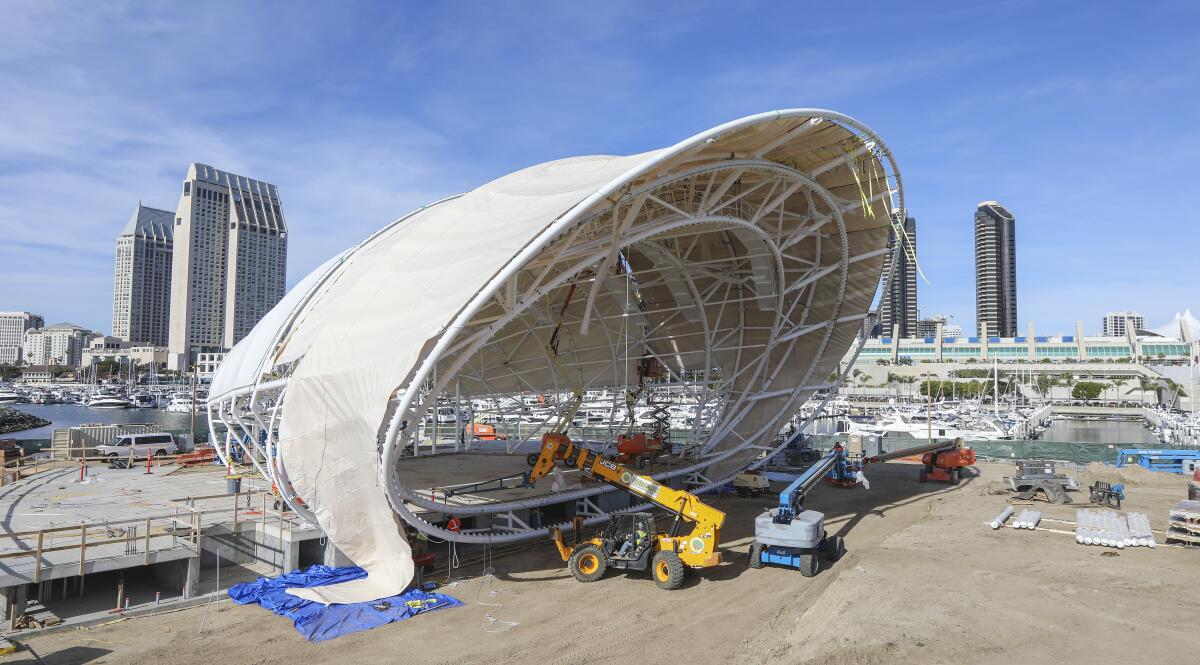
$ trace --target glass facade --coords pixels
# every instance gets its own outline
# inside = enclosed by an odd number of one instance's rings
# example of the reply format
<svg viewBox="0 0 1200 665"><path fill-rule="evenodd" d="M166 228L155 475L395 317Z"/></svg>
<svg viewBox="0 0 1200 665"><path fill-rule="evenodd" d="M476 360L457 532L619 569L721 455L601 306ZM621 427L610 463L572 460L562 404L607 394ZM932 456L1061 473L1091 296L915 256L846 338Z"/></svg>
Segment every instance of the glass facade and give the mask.
<svg viewBox="0 0 1200 665"><path fill-rule="evenodd" d="M1021 361L1030 358L1029 348L1033 348L1032 361L1049 360L1053 362L1076 361L1080 356L1080 345L1072 337L1039 337L1030 338L1001 338L997 343L990 337L985 357L982 343L961 338L943 339L941 345L941 361L961 362L971 359L982 361L997 359L1003 362ZM1102 361L1133 360L1135 350L1125 338L1092 338L1083 343L1083 359ZM1138 352L1142 358L1157 359L1174 362L1182 362L1190 359L1188 344L1173 340L1141 342ZM938 361L938 342L934 337L923 340L903 340L896 351L898 357L927 361ZM892 355L892 339L870 339L860 354L860 358L869 360L890 359Z"/></svg>

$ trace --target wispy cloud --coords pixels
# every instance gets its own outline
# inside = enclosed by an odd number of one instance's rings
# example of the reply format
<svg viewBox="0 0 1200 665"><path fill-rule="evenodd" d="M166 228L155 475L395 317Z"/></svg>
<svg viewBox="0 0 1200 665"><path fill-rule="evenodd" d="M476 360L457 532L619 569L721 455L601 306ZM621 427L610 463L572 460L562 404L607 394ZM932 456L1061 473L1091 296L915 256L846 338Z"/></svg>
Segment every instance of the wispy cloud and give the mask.
<svg viewBox="0 0 1200 665"><path fill-rule="evenodd" d="M871 1L847 14L818 3L560 3L355 3L349 7L302 3L72 3L30 0L5 3L0 33L0 309L24 308L102 328L109 326L113 241L137 202L173 209L188 162L200 161L279 184L290 226L289 281L413 207L540 161L578 154L629 153L659 147L740 115L789 106L828 107L854 115L881 133L899 157L910 206L918 218L922 266L935 284L921 291L922 310L954 313L966 328L974 316L970 217L977 201L998 197L1018 211L1023 319L1034 318L1044 330L1095 318L1102 296L1082 300L1074 286L1081 277L1115 306L1165 311L1200 306L1172 284L1200 284L1190 171L1200 137L1190 117L1200 98L1190 84L1200 76L1200 49L1189 28L1200 15L1191 3L1131 7L1046 7L1030 0L920 8Z"/></svg>

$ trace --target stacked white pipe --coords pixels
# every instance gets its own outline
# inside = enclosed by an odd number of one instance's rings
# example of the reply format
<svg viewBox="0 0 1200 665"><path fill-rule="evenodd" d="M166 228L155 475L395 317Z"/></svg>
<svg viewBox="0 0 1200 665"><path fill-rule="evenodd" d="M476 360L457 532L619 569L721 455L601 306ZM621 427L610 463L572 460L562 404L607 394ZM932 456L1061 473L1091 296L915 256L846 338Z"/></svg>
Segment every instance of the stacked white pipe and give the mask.
<svg viewBox="0 0 1200 665"><path fill-rule="evenodd" d="M1007 519L1013 514L1014 510L1013 506L1007 506L998 516L991 521L990 525L993 530L998 529L1003 526Z"/></svg>
<svg viewBox="0 0 1200 665"><path fill-rule="evenodd" d="M1148 516L1142 513L1130 513L1125 517L1112 510L1101 510L1079 509L1076 515L1076 542L1085 545L1096 545L1121 549L1139 546L1154 547L1155 543Z"/></svg>
<svg viewBox="0 0 1200 665"><path fill-rule="evenodd" d="M1012 523L1012 527L1020 529L1035 529L1041 518L1041 512L1024 509Z"/></svg>

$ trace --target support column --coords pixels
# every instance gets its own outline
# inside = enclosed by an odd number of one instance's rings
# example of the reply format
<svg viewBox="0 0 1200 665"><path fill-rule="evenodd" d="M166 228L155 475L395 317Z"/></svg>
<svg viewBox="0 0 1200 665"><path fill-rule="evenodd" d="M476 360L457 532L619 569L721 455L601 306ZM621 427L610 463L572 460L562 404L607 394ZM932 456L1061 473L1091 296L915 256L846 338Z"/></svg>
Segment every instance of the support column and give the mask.
<svg viewBox="0 0 1200 665"><path fill-rule="evenodd" d="M938 321L935 328L935 354L936 352L935 358L938 363L943 362L943 330L944 322Z"/></svg>
<svg viewBox="0 0 1200 665"><path fill-rule="evenodd" d="M1028 321L1027 324L1027 334L1026 338L1028 347L1027 359L1032 362L1036 360L1036 339L1034 325L1032 321Z"/></svg>
<svg viewBox="0 0 1200 665"><path fill-rule="evenodd" d="M1077 320L1076 325L1077 360L1082 361L1087 359L1085 347L1082 322Z"/></svg>
<svg viewBox="0 0 1200 665"><path fill-rule="evenodd" d="M193 598L199 596L199 583L201 564L201 556L196 556L186 559L186 567L182 592L183 598Z"/></svg>
<svg viewBox="0 0 1200 665"><path fill-rule="evenodd" d="M280 546L282 554L281 568L280 572L284 573L296 570L300 567L300 541L294 540L291 532L289 531L285 534L281 533L280 542Z"/></svg>
<svg viewBox="0 0 1200 665"><path fill-rule="evenodd" d="M989 330L986 322L979 322L978 327L979 327L980 353L981 360L985 361L989 360L988 340Z"/></svg>
<svg viewBox="0 0 1200 665"><path fill-rule="evenodd" d="M25 615L28 602L28 586L23 584L0 590L3 600L0 604L2 611L0 619L9 621L9 629L15 629L17 621Z"/></svg>

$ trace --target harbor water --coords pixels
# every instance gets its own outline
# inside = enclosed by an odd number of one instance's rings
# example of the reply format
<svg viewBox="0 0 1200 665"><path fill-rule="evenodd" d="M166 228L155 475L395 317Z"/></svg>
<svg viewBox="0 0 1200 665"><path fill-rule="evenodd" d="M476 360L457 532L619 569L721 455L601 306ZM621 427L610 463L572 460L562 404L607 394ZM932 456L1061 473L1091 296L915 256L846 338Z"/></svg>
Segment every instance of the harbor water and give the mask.
<svg viewBox="0 0 1200 665"><path fill-rule="evenodd" d="M1091 443L1116 443L1140 446L1155 446L1160 442L1151 431L1145 427L1143 420L1089 420L1071 419L1058 417L1041 437L1045 441Z"/></svg>
<svg viewBox="0 0 1200 665"><path fill-rule="evenodd" d="M63 404L43 405L22 403L9 406L51 422L51 425L3 435L0 438L49 440L54 429L72 427L88 424L158 424L167 432L188 432L191 422L191 414L178 412L169 412L162 409L152 408L98 409L76 404ZM207 412L196 412L195 425L197 432L207 432Z"/></svg>

